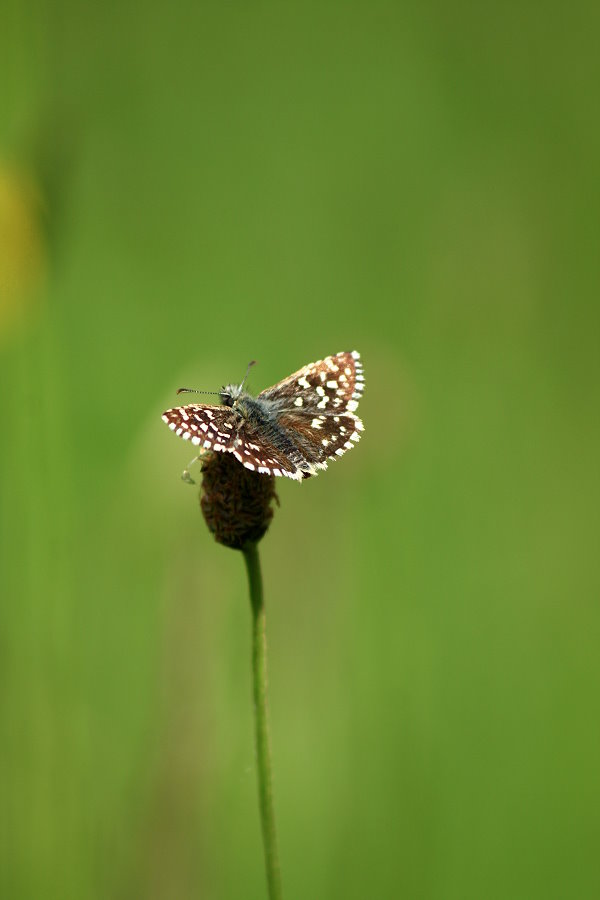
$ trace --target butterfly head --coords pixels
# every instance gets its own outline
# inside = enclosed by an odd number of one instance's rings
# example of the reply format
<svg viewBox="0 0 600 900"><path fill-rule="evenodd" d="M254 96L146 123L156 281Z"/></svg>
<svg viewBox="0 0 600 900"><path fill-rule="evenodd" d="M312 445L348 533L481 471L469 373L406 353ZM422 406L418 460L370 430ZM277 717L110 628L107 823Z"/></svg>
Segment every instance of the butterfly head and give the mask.
<svg viewBox="0 0 600 900"><path fill-rule="evenodd" d="M236 403L243 394L243 388L249 374L250 368L257 363L253 360L248 365L246 373L241 384L237 385L231 384L223 387L220 393L221 399L223 404L230 407L234 407Z"/></svg>
<svg viewBox="0 0 600 900"><path fill-rule="evenodd" d="M243 384L239 385L230 384L230 385L225 386L221 389L220 394L222 404L233 408L243 392Z"/></svg>

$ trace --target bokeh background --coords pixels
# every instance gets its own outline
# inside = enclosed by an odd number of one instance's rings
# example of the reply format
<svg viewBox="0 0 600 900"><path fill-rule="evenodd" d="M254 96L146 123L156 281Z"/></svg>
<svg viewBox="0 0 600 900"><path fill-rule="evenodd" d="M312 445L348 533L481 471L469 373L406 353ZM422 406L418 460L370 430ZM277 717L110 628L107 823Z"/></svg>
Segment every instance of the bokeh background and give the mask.
<svg viewBox="0 0 600 900"><path fill-rule="evenodd" d="M256 797L249 669L250 619L242 558L214 544L199 516L196 491L178 478L191 453L159 420L181 383L211 390L240 379L254 357L251 387L260 390L311 360L355 346L363 355L368 387L361 408L367 431L357 450L315 480L278 485L282 505L262 546L268 615L272 736L283 877L287 898L430 898L436 900L600 897L599 537L599 159L597 4L195 3L89 3L5 0L0 31L0 337L2 404L0 543L0 895L8 899L263 898L264 880Z"/></svg>

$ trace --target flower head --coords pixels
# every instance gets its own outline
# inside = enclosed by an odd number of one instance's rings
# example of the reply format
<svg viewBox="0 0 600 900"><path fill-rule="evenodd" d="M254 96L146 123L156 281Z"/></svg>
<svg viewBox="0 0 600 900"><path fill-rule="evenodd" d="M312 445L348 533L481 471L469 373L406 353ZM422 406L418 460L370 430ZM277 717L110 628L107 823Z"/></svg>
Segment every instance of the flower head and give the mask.
<svg viewBox="0 0 600 900"><path fill-rule="evenodd" d="M258 542L266 533L273 515L272 502L278 500L275 490L275 477L249 471L229 453L207 453L203 459L202 470L203 476L200 494L200 506L209 530L213 533L217 542L234 549L243 549L247 544Z"/></svg>

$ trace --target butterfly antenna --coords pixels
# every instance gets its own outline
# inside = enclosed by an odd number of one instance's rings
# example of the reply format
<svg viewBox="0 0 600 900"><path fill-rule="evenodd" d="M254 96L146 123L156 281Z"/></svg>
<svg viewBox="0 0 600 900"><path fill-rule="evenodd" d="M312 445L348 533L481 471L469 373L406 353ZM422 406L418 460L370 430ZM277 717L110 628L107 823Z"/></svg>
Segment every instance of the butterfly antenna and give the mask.
<svg viewBox="0 0 600 900"><path fill-rule="evenodd" d="M256 362L257 361L253 360L249 362L246 373L242 382L240 386L240 390L242 389L248 377L250 370L252 366L256 365Z"/></svg>
<svg viewBox="0 0 600 900"><path fill-rule="evenodd" d="M206 394L219 395L220 392L202 391L194 389L184 388L179 388L176 393L178 395L182 393L191 393Z"/></svg>

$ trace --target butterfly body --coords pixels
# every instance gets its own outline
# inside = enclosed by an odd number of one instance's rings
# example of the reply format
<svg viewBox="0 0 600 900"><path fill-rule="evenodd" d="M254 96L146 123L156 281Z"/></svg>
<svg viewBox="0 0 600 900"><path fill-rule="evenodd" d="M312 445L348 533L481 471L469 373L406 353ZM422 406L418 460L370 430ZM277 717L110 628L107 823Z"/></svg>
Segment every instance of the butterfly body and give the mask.
<svg viewBox="0 0 600 900"><path fill-rule="evenodd" d="M231 453L247 468L261 473L301 480L327 467L327 462L340 457L359 440L364 425L355 413L364 385L360 355L354 351L340 353L307 366L255 397L243 390L243 385L227 385L220 393L223 406L193 404L168 410L162 418L177 435L204 449Z"/></svg>
<svg viewBox="0 0 600 900"><path fill-rule="evenodd" d="M223 404L230 407L238 417L242 419L259 423L268 421L272 416L273 411L269 405L254 397L247 392L241 392L235 399L231 394L227 394L222 391Z"/></svg>

